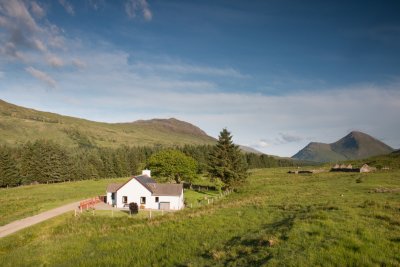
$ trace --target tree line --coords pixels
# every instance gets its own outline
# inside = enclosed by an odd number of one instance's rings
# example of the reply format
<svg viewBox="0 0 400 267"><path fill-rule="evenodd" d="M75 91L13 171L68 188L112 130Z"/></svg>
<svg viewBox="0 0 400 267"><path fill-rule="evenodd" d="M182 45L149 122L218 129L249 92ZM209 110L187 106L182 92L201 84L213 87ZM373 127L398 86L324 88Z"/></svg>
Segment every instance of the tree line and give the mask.
<svg viewBox="0 0 400 267"><path fill-rule="evenodd" d="M52 141L44 140L39 140L15 146L8 146L4 145L0 147L0 187L15 186L36 183L47 183L78 180L123 177L137 174L148 165L149 158L154 154L166 148L160 146L148 147L131 147L123 146L116 148L83 147L71 148L65 147ZM196 162L197 173L205 173L209 171L210 159L214 146L208 145L193 146L192 144L179 147L173 148L193 158ZM279 160L266 155L259 155L258 154L241 154L242 159L249 168L263 168L285 166L290 166L294 163L290 160Z"/></svg>

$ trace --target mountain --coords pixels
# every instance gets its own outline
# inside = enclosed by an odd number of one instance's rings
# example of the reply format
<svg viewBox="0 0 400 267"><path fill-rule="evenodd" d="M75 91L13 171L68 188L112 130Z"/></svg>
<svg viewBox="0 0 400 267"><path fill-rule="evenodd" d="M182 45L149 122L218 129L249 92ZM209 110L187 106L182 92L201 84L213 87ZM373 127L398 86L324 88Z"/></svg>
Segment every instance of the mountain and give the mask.
<svg viewBox="0 0 400 267"><path fill-rule="evenodd" d="M240 145L239 146L240 150L246 153L252 153L260 155L264 154L264 153L257 150L251 147Z"/></svg>
<svg viewBox="0 0 400 267"><path fill-rule="evenodd" d="M335 162L353 159L361 159L379 155L387 154L393 152L394 149L380 141L369 135L358 131L353 131L336 142L329 144L312 142L293 156L293 159L305 160L319 162Z"/></svg>
<svg viewBox="0 0 400 267"><path fill-rule="evenodd" d="M15 105L4 101L0 99L0 145L3 144L13 145L39 139L43 139L52 140L63 145L71 147L82 146L117 147L122 145L133 146L151 146L155 145L176 146L188 144L194 145L215 144L216 139L208 135L198 127L186 122L174 118L166 119L158 119L142 120L126 123L104 123L66 116L48 112L39 111ZM264 154L254 149L241 145L240 148L243 152L249 153Z"/></svg>
<svg viewBox="0 0 400 267"><path fill-rule="evenodd" d="M172 118L168 119L161 119L143 120L127 123L104 123L66 116L48 112L44 112L18 106L0 100L0 144L4 144L13 145L39 139L48 139L69 147L84 146L115 147L122 145L132 146L159 145L171 146L189 144L195 145L210 144L214 144L216 139L209 136L199 128L189 123Z"/></svg>

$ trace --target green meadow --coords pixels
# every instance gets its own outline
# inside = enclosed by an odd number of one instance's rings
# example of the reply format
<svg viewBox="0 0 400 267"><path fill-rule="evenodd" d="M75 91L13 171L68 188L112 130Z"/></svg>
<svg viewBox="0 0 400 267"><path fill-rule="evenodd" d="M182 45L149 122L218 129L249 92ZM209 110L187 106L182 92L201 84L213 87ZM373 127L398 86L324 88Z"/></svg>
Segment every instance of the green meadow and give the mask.
<svg viewBox="0 0 400 267"><path fill-rule="evenodd" d="M246 186L207 205L203 200L209 197L216 199L219 195L215 192L187 192L188 200L202 204L182 211L155 215L150 219L143 212L136 216L121 214L112 217L109 212L85 212L76 218L72 214L66 214L24 230L0 240L0 264L6 266L229 266L400 266L400 171L368 173L324 173L309 175L287 174L288 168L253 170Z"/></svg>
<svg viewBox="0 0 400 267"><path fill-rule="evenodd" d="M16 220L31 216L57 207L87 198L94 197L100 195L105 195L106 187L109 183L126 181L129 178L121 178L119 179L89 180L72 182L23 186L12 188L6 188L0 189L0 226Z"/></svg>

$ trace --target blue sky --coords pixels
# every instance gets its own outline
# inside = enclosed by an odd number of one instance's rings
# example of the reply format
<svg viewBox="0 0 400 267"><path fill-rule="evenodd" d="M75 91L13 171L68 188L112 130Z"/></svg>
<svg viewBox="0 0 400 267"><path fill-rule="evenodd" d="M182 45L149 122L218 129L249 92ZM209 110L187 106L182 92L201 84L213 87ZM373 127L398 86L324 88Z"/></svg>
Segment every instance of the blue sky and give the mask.
<svg viewBox="0 0 400 267"><path fill-rule="evenodd" d="M353 130L364 131L396 148L400 148L400 125L398 117L400 111L400 3L396 1L215 1L131 0L56 0L52 1L0 0L0 98L19 105L98 121L127 122L142 119L174 117L193 123L215 137L224 126L232 132L237 143L251 146L269 154L291 156L311 141L333 142Z"/></svg>

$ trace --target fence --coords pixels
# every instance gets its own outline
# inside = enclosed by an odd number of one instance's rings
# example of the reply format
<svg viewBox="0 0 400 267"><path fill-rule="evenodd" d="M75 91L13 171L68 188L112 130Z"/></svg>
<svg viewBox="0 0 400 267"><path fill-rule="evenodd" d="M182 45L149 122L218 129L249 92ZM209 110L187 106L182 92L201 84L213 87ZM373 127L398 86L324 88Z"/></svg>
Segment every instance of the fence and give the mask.
<svg viewBox="0 0 400 267"><path fill-rule="evenodd" d="M79 207L81 210L87 208L85 209L91 208L98 203L102 202L103 201L99 198L101 197L96 197L94 198L88 199L80 202Z"/></svg>

